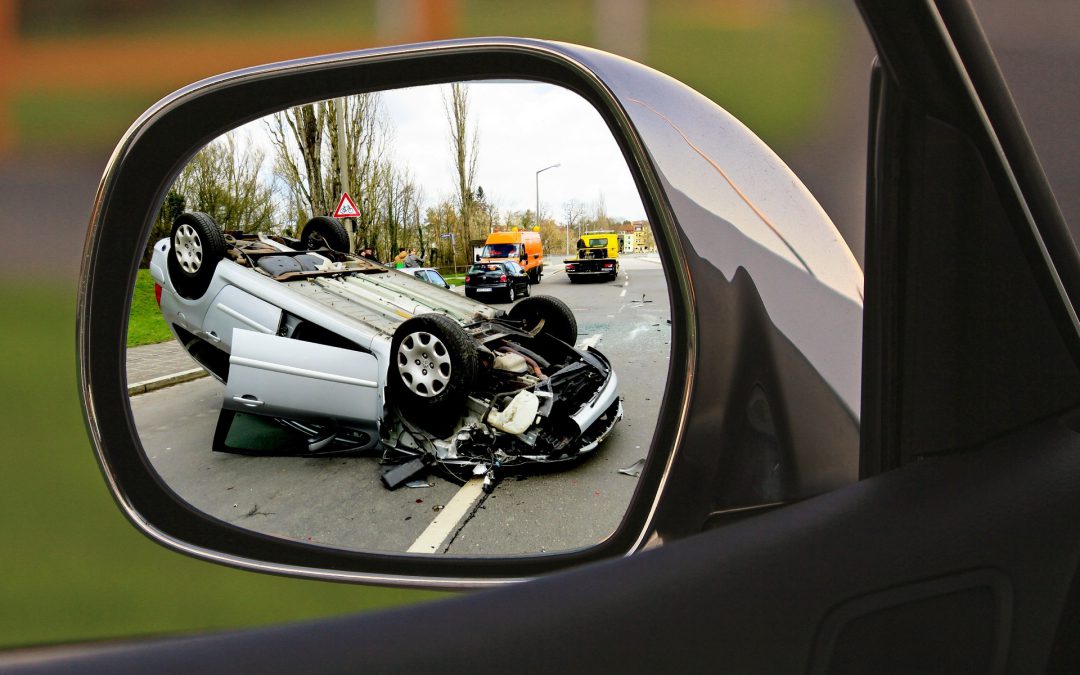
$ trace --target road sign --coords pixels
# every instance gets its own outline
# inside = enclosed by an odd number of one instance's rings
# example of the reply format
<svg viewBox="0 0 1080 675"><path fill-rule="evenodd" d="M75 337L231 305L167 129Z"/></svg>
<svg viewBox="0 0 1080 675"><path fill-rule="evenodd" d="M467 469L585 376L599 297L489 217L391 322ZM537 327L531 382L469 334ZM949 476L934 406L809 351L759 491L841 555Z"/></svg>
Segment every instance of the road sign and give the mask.
<svg viewBox="0 0 1080 675"><path fill-rule="evenodd" d="M336 218L353 218L358 217L360 213L355 203L347 192L343 192L333 216Z"/></svg>

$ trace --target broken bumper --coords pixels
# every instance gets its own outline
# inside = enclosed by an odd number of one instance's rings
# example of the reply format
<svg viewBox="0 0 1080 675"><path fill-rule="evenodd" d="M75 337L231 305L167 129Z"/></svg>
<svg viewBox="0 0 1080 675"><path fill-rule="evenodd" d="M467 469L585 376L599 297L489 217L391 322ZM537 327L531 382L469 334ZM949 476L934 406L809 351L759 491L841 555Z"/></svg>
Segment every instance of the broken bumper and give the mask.
<svg viewBox="0 0 1080 675"><path fill-rule="evenodd" d="M618 398L618 379L607 360L599 351L589 348L589 353L602 361L607 368L608 374L605 384L588 403L581 408L570 418L577 426L580 433L584 434L600 417L604 415ZM621 418L621 407L619 417Z"/></svg>

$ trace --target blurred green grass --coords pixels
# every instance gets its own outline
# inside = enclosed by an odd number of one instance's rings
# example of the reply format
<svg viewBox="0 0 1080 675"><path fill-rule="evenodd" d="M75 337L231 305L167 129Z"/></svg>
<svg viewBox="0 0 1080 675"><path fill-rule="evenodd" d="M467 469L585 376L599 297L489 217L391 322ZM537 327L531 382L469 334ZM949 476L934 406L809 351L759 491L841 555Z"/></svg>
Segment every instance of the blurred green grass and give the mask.
<svg viewBox="0 0 1080 675"><path fill-rule="evenodd" d="M53 91L27 91L15 97L11 112L20 147L35 149L53 149L78 150L93 149L119 141L121 135L132 122L164 92L137 91L75 92Z"/></svg>
<svg viewBox="0 0 1080 675"><path fill-rule="evenodd" d="M0 426L8 435L0 459L0 529L5 543L0 549L0 647L250 626L342 614L432 599L441 594L282 578L235 570L178 555L147 540L126 521L110 497L96 463L83 424L75 381L74 334L74 294L65 286L39 281L0 281L0 302L16 319L0 325L0 349L5 355L5 366L0 372L0 391L5 392L0 407Z"/></svg>
<svg viewBox="0 0 1080 675"><path fill-rule="evenodd" d="M828 102L832 73L844 53L844 29L837 7L824 3L746 4L731 12L711 8L710 3L654 2L650 10L644 63L684 81L734 114L770 145L785 146L819 124ZM237 39L289 40L310 46L311 55L328 51L319 47L318 32L327 28L311 17L333 17L336 34L356 36L357 46L373 44L373 7L371 2L348 3L343 0L314 0L303 7L275 1L251 14L243 5L198 3L194 12L186 4L82 26L56 20L31 25L31 36L104 38L133 35L182 42L185 36L228 38L241 24L246 27ZM17 92L11 112L20 148L90 148L113 142L142 111L170 89L164 82L162 90L70 91L59 83L43 83L43 87ZM514 35L591 44L594 32L591 3L584 0L549 0L543 3L505 2L501 0L471 0L463 3L457 36Z"/></svg>
<svg viewBox="0 0 1080 675"><path fill-rule="evenodd" d="M696 13L653 10L651 23L654 37L649 46L649 65L676 77L725 108L770 145L783 146L794 142L818 125L829 101L831 77L840 61L844 35L842 26L832 7L799 3L771 16L752 17L740 24L710 25Z"/></svg>

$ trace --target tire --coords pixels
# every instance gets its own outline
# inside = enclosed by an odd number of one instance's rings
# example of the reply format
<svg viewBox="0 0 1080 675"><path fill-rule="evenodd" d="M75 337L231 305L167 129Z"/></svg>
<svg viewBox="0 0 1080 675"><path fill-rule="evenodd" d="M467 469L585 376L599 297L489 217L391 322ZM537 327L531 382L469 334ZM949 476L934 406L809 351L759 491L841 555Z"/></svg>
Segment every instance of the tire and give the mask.
<svg viewBox="0 0 1080 675"><path fill-rule="evenodd" d="M524 291L521 297L525 298L530 297L531 297L531 287L528 283L524 287Z"/></svg>
<svg viewBox="0 0 1080 675"><path fill-rule="evenodd" d="M576 277L571 275L567 275L568 281L572 284L577 283L577 279Z"/></svg>
<svg viewBox="0 0 1080 675"><path fill-rule="evenodd" d="M539 334L551 336L573 346L576 342L578 329L575 316L568 306L560 300L551 296L541 295L525 298L512 307L509 312L509 319L523 321L525 329L531 332L542 320L544 325Z"/></svg>
<svg viewBox="0 0 1080 675"><path fill-rule="evenodd" d="M314 250L325 248L345 253L349 253L349 236L343 224L337 219L324 216L317 216L312 218L303 226L300 236L301 247L305 250Z"/></svg>
<svg viewBox="0 0 1080 675"><path fill-rule="evenodd" d="M537 268L529 272L529 283L534 284L540 284L542 277L542 272L540 272L538 268Z"/></svg>
<svg viewBox="0 0 1080 675"><path fill-rule="evenodd" d="M466 401L477 375L478 363L475 341L457 322L442 314L430 313L419 315L405 321L396 330L391 343L391 362L388 373L392 399L400 413L413 422L435 433L444 434L463 413Z"/></svg>
<svg viewBox="0 0 1080 675"><path fill-rule="evenodd" d="M512 303L516 300L516 295L513 283L511 282L507 289L507 302Z"/></svg>
<svg viewBox="0 0 1080 675"><path fill-rule="evenodd" d="M174 221L170 235L170 251L167 264L170 280L173 286L180 295L188 299L197 299L205 293L213 277L217 264L225 255L225 246L223 233L219 225L207 214L200 212L186 212L178 216Z"/></svg>

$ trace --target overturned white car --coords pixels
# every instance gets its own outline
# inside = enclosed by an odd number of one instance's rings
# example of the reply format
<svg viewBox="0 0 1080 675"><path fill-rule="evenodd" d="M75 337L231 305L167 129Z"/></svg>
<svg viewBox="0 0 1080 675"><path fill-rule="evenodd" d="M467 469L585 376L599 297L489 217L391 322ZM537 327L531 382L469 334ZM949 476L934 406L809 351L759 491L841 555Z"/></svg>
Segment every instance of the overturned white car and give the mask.
<svg viewBox="0 0 1080 675"><path fill-rule="evenodd" d="M400 465L385 472L383 480L392 489L428 465L435 465L458 477L486 475L485 486L492 485L501 466L571 460L596 448L623 416L616 376L606 358L594 348L576 350L577 324L567 305L547 295L521 299L508 313L347 253L347 236L339 221L318 216L307 223L298 239L223 232L208 214L187 212L176 219L170 237L155 243L150 270L160 289L160 306L167 324L192 357L226 386L213 449L252 454L316 455L373 452Z"/></svg>

